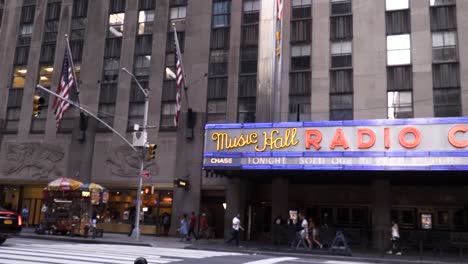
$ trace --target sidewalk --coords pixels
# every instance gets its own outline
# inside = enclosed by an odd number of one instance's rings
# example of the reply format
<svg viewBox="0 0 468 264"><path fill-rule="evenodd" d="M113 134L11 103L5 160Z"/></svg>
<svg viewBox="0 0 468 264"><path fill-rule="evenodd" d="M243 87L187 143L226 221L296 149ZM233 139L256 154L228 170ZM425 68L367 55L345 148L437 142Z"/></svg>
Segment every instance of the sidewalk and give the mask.
<svg viewBox="0 0 468 264"><path fill-rule="evenodd" d="M136 241L135 237L129 237L125 234L117 233L104 233L103 237L94 239L81 237L72 237L60 235L41 235L34 233L34 228L24 228L18 237L27 238L69 242L83 243L110 244L173 248L217 251L238 252L248 254L263 254L268 255L291 256L306 258L312 258L341 261L359 261L371 263L377 263L414 264L457 263L468 263L468 256L459 257L458 252L435 254L432 252L425 252L421 255L415 251L404 251L402 256L389 255L380 253L369 249L368 250L351 248L352 256L342 256L332 255L325 249L315 249L311 251L302 249L296 250L287 246L274 246L265 242L241 242L242 247L237 247L233 245L226 245L223 240L200 240L189 242L180 242L179 238L171 237L161 237L145 235L140 236L140 241Z"/></svg>

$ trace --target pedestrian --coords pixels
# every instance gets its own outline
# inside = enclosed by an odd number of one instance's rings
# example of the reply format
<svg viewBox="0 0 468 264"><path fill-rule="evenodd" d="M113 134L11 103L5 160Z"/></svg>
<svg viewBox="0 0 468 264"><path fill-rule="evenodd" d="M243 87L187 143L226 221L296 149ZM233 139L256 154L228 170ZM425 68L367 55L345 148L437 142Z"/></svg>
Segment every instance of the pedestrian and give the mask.
<svg viewBox="0 0 468 264"><path fill-rule="evenodd" d="M395 253L395 255L402 255L402 254L399 243L400 237L399 233L399 229L398 225L395 220L392 220L391 233L391 246L392 248L386 253L390 254Z"/></svg>
<svg viewBox="0 0 468 264"><path fill-rule="evenodd" d="M97 211L94 209L91 216L91 224L92 238L94 239L96 238L97 220Z"/></svg>
<svg viewBox="0 0 468 264"><path fill-rule="evenodd" d="M188 238L189 242L191 240L191 236L193 233L193 237L197 240L198 240L198 238L195 232L196 224L196 216L194 211L192 211L191 214L189 221L189 225Z"/></svg>
<svg viewBox="0 0 468 264"><path fill-rule="evenodd" d="M200 215L200 223L199 238L204 237L207 239L209 239L209 235L208 230L209 228L206 214L205 213L202 213L201 217Z"/></svg>
<svg viewBox="0 0 468 264"><path fill-rule="evenodd" d="M236 240L236 246L240 247L239 246L239 234L240 230L244 230L245 229L241 226L240 215L239 213L233 218L232 223L232 228L231 233L232 237L227 241L226 242L228 245L232 240Z"/></svg>
<svg viewBox="0 0 468 264"><path fill-rule="evenodd" d="M164 236L168 236L170 225L170 215L166 212L164 212L162 220L163 224L164 232Z"/></svg>
<svg viewBox="0 0 468 264"><path fill-rule="evenodd" d="M179 232L181 237L180 242L182 242L184 240L188 240L187 237L188 231L188 227L187 214L183 214L183 215L180 221Z"/></svg>
<svg viewBox="0 0 468 264"><path fill-rule="evenodd" d="M135 227L136 210L135 207L131 207L129 211L129 215L128 220L131 226L130 230L128 234L129 238L131 236Z"/></svg>
<svg viewBox="0 0 468 264"><path fill-rule="evenodd" d="M299 249L299 245L300 247L302 244L310 249L311 249L312 244L309 238L309 231L308 222L305 216L301 213L299 216L301 225L301 229L299 233L300 238L298 243L297 244L296 249Z"/></svg>
<svg viewBox="0 0 468 264"><path fill-rule="evenodd" d="M317 227L315 223L312 219L309 219L310 227L310 232L312 235L312 242L317 244L320 249L324 248L323 247L322 242L321 244L317 237L318 233L318 231Z"/></svg>
<svg viewBox="0 0 468 264"><path fill-rule="evenodd" d="M23 222L26 226L27 228L29 225L29 209L26 207L25 206L22 210L21 214Z"/></svg>

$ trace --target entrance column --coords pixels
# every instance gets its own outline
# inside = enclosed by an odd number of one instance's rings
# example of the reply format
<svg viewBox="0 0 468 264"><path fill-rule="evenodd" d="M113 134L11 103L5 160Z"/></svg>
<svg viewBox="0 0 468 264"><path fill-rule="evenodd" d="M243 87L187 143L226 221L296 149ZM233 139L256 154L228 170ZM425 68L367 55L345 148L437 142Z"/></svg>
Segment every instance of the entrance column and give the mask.
<svg viewBox="0 0 468 264"><path fill-rule="evenodd" d="M247 191L247 187L246 180L237 177L229 178L226 193L226 202L224 238L230 238L231 234L232 220L239 212L240 216L241 224L247 230L247 214L246 207ZM242 234L242 232L239 233ZM239 236L242 237L242 235Z"/></svg>
<svg viewBox="0 0 468 264"><path fill-rule="evenodd" d="M372 181L372 198L371 196L372 204L372 235L373 247L378 250L382 252L389 248L390 240L390 233L391 221L390 216L391 204L390 181L387 179L376 179Z"/></svg>
<svg viewBox="0 0 468 264"><path fill-rule="evenodd" d="M271 214L272 223L278 216L282 216L283 220L288 218L288 199L289 179L286 177L282 177L278 176L280 177L275 177L272 181L272 207Z"/></svg>

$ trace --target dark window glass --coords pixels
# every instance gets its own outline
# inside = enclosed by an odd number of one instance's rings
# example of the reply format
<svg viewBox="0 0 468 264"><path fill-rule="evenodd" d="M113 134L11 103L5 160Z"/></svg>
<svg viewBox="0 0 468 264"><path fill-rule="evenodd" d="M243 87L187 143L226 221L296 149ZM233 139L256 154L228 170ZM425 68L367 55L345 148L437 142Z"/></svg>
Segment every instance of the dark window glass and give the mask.
<svg viewBox="0 0 468 264"><path fill-rule="evenodd" d="M212 30L211 35L210 48L213 49L227 49L229 48L229 44L230 32L229 28L217 28Z"/></svg>
<svg viewBox="0 0 468 264"><path fill-rule="evenodd" d="M171 7L176 6L186 6L187 4L187 0L170 0L169 4L170 4Z"/></svg>
<svg viewBox="0 0 468 264"><path fill-rule="evenodd" d="M176 82L172 80L166 80L163 82L162 101L175 101L176 97Z"/></svg>
<svg viewBox="0 0 468 264"><path fill-rule="evenodd" d="M311 76L310 72L293 72L295 73L290 73L290 89L289 94L292 95L306 95L304 94L310 95L311 93Z"/></svg>
<svg viewBox="0 0 468 264"><path fill-rule="evenodd" d="M352 55L332 55L331 58L331 68L334 69L339 68L343 68L352 67Z"/></svg>
<svg viewBox="0 0 468 264"><path fill-rule="evenodd" d="M167 34L166 48L166 52L169 53L174 53L175 51L175 43L174 34L175 33L171 32ZM179 42L179 46L182 53L183 53L184 49L185 37L185 32L177 32L177 37Z"/></svg>
<svg viewBox="0 0 468 264"><path fill-rule="evenodd" d="M60 13L61 3L59 2L55 2L51 3L48 3L47 6L46 16L45 20L47 21L54 20L59 20L60 18Z"/></svg>
<svg viewBox="0 0 468 264"><path fill-rule="evenodd" d="M122 42L122 38L108 38L106 39L105 48L105 52L104 57L107 58L118 58L120 57Z"/></svg>
<svg viewBox="0 0 468 264"><path fill-rule="evenodd" d="M135 55L150 55L152 51L152 35L140 35L142 36L137 36L135 46Z"/></svg>
<svg viewBox="0 0 468 264"><path fill-rule="evenodd" d="M342 1L344 2L332 2L331 5L331 15L339 15L350 14L352 11L352 5L351 1L345 1L347 2Z"/></svg>
<svg viewBox="0 0 468 264"><path fill-rule="evenodd" d="M466 213L464 209L456 209L453 213L453 222L454 226L460 228L465 226L466 219L465 214L466 216Z"/></svg>
<svg viewBox="0 0 468 264"><path fill-rule="evenodd" d="M87 16L88 2L88 0L73 0L73 9L72 18L83 18Z"/></svg>
<svg viewBox="0 0 468 264"><path fill-rule="evenodd" d="M459 87L460 85L460 77L459 64L457 63L449 63L447 64L434 64L433 67L433 84L434 88L440 88Z"/></svg>
<svg viewBox="0 0 468 264"><path fill-rule="evenodd" d="M257 71L258 50L257 46L253 46L255 47L246 47L241 49L241 73L256 73Z"/></svg>
<svg viewBox="0 0 468 264"><path fill-rule="evenodd" d="M256 98L254 97L251 97L247 98L239 98L238 104L238 122L241 123L254 123L255 121L256 105Z"/></svg>
<svg viewBox="0 0 468 264"><path fill-rule="evenodd" d="M213 3L213 7L212 26L213 28L226 27L228 27L230 23L231 2L229 1L219 1Z"/></svg>
<svg viewBox="0 0 468 264"><path fill-rule="evenodd" d="M110 4L109 11L110 14L115 13L121 13L125 12L125 8L126 0L110 0Z"/></svg>
<svg viewBox="0 0 468 264"><path fill-rule="evenodd" d="M23 95L23 90L25 89L8 89L8 93L7 112L5 120L4 131L6 133L17 133L18 131L18 127L19 127L21 107Z"/></svg>
<svg viewBox="0 0 468 264"><path fill-rule="evenodd" d="M258 25L248 25L242 27L242 46L258 45Z"/></svg>
<svg viewBox="0 0 468 264"><path fill-rule="evenodd" d="M410 16L410 9L405 9L407 10L403 10L386 12L386 31L387 35L398 34L403 34L410 33L411 29Z"/></svg>
<svg viewBox="0 0 468 264"><path fill-rule="evenodd" d="M155 9L155 0L139 0L139 10L151 10Z"/></svg>
<svg viewBox="0 0 468 264"><path fill-rule="evenodd" d="M40 63L53 64L54 58L55 49L56 45L55 43L51 44L43 44L41 48Z"/></svg>
<svg viewBox="0 0 468 264"><path fill-rule="evenodd" d="M255 75L251 75L253 76L241 76L239 79L239 95L238 95L240 98L245 97L255 97L256 95L257 80L257 76Z"/></svg>
<svg viewBox="0 0 468 264"><path fill-rule="evenodd" d="M352 38L353 29L352 20L352 16L340 16L338 17L332 17L330 18L331 22L330 29L331 38L332 40L343 39L347 39Z"/></svg>
<svg viewBox="0 0 468 264"><path fill-rule="evenodd" d="M303 70L310 69L310 56L302 56L300 57L292 57L291 60L291 69L292 71L299 70Z"/></svg>
<svg viewBox="0 0 468 264"><path fill-rule="evenodd" d="M292 19L304 19L311 18L311 6L303 6L301 7L293 7L292 10Z"/></svg>
<svg viewBox="0 0 468 264"><path fill-rule="evenodd" d="M36 5L32 5L30 6L23 6L22 9L21 17L20 22L23 24L27 24L32 23L34 22L35 6Z"/></svg>
<svg viewBox="0 0 468 264"><path fill-rule="evenodd" d="M330 92L333 93L352 93L353 91L353 72L350 68L349 70L334 70L330 71Z"/></svg>
<svg viewBox="0 0 468 264"><path fill-rule="evenodd" d="M432 7L430 11L431 29L432 31L449 30L454 29L457 27L456 10L456 6L443 6L439 7Z"/></svg>
<svg viewBox="0 0 468 264"><path fill-rule="evenodd" d="M247 24L253 24L258 23L259 19L259 12L251 12L247 13L244 13L243 16L243 21L244 25Z"/></svg>
<svg viewBox="0 0 468 264"><path fill-rule="evenodd" d="M83 52L83 41L70 41L70 47L73 60L75 62L81 61Z"/></svg>
<svg viewBox="0 0 468 264"><path fill-rule="evenodd" d="M461 102L460 104L461 97L461 93L459 88L446 88L442 89L434 89L434 117L456 117L461 116Z"/></svg>
<svg viewBox="0 0 468 264"><path fill-rule="evenodd" d="M304 95L289 95L289 110L288 121L295 122L303 121L307 121L311 120L311 106L310 102L311 98L309 93Z"/></svg>
<svg viewBox="0 0 468 264"><path fill-rule="evenodd" d="M224 78L210 78L208 82L208 91L207 98L210 99L223 99L227 98L227 93L228 79L223 77Z"/></svg>
<svg viewBox="0 0 468 264"><path fill-rule="evenodd" d="M349 208L338 208L337 211L337 223L340 224L349 224Z"/></svg>
<svg viewBox="0 0 468 264"><path fill-rule="evenodd" d="M410 66L399 66L395 67L388 67L387 70L387 90L391 91L412 90L412 67Z"/></svg>
<svg viewBox="0 0 468 264"><path fill-rule="evenodd" d="M28 60L29 52L29 46L17 46L15 54L15 65L26 65Z"/></svg>
<svg viewBox="0 0 468 264"><path fill-rule="evenodd" d="M291 21L291 42L299 42L310 43L312 34L311 21L309 20L302 20L298 21Z"/></svg>
<svg viewBox="0 0 468 264"><path fill-rule="evenodd" d="M352 120L353 118L353 95L351 94L331 94L330 97L330 120Z"/></svg>

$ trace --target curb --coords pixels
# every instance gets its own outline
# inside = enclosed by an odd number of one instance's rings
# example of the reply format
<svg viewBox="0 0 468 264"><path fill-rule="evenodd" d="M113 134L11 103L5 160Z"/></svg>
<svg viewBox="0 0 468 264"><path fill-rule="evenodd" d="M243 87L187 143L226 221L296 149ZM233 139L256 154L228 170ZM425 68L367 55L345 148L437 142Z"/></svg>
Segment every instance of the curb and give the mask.
<svg viewBox="0 0 468 264"><path fill-rule="evenodd" d="M404 259L400 258L386 258L370 257L348 256L332 255L325 252L321 254L307 253L293 252L281 251L277 251L254 249L239 249L235 248L223 247L197 246L193 245L185 247L186 249L199 250L223 251L230 252L235 252L247 254L257 254L277 256L285 256L317 259L326 260L344 261L353 262L380 263L410 264L438 264L447 263L451 264L456 263L460 263L460 260L447 261L437 260Z"/></svg>
<svg viewBox="0 0 468 264"><path fill-rule="evenodd" d="M69 242L83 243L90 244L107 244L122 245L141 246L152 247L152 244L143 242L127 242L123 241L107 240L94 239L90 238L89 239L79 238L64 237L56 236L46 236L48 235L41 236L35 235L21 234L14 237L21 238L25 238L43 240Z"/></svg>

